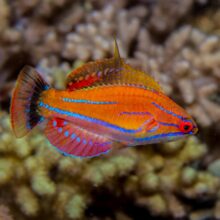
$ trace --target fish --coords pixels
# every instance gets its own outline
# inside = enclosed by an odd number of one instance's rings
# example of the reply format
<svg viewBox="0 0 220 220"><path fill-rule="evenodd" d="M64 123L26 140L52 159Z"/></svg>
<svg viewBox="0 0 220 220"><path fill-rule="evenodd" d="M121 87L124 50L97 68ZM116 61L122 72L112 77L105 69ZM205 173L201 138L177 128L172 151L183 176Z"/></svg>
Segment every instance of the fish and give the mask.
<svg viewBox="0 0 220 220"><path fill-rule="evenodd" d="M117 43L115 40L114 53L114 57L89 62L71 71L67 76L65 90L58 90L51 87L37 70L30 66L24 66L20 72L12 96L10 110L10 115L11 125L13 132L17 138L25 137L37 124L45 123L44 130L45 136L56 149L65 156L88 158L95 157L109 152L118 149L134 146L171 141L198 133L198 128L192 117L181 107L167 96L163 91L161 87L150 74L134 68L125 62L125 59L121 58Z"/></svg>

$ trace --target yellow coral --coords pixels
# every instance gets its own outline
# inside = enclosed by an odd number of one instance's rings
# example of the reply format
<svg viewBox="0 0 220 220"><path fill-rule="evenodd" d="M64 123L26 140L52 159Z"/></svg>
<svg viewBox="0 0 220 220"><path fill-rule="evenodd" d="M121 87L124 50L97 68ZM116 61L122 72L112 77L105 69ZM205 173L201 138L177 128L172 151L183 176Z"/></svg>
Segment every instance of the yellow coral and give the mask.
<svg viewBox="0 0 220 220"><path fill-rule="evenodd" d="M32 190L25 186L20 186L16 191L16 201L17 203L20 207L23 212L28 216L36 216L39 210L39 205L37 197L33 194Z"/></svg>
<svg viewBox="0 0 220 220"><path fill-rule="evenodd" d="M32 189L38 194L44 196L42 195L48 196L52 196L56 191L56 187L55 183L50 180L46 171L40 170L39 170L32 176L31 183Z"/></svg>
<svg viewBox="0 0 220 220"><path fill-rule="evenodd" d="M72 185L65 183L61 183L63 184L59 184L57 188L56 196L52 209L54 212L56 217L57 215L59 219L65 219L66 217L66 206L68 202L69 202L73 195L75 195L77 192L76 186L75 188L73 184L70 184Z"/></svg>
<svg viewBox="0 0 220 220"><path fill-rule="evenodd" d="M13 160L12 160L9 158L4 158L6 159L1 158L0 161L0 185L2 185L8 183L11 179L14 173L13 166L14 165Z"/></svg>
<svg viewBox="0 0 220 220"><path fill-rule="evenodd" d="M154 215L163 215L167 214L167 205L166 201L163 197L163 196L159 194L156 194L141 198L139 198L137 199L137 203L140 205L148 207Z"/></svg>
<svg viewBox="0 0 220 220"><path fill-rule="evenodd" d="M151 193L153 193L159 190L160 183L160 179L158 175L152 172L150 172L140 177L140 183L141 187L143 190L144 191Z"/></svg>
<svg viewBox="0 0 220 220"><path fill-rule="evenodd" d="M70 199L66 205L66 208L67 216L68 214L69 218L74 219L82 219L84 212L85 206L86 208L86 202L85 198L81 195L79 194L74 195L71 199Z"/></svg>
<svg viewBox="0 0 220 220"><path fill-rule="evenodd" d="M181 178L180 176L181 180L182 184L183 184L187 186L192 185L197 179L197 171L194 169L190 167L186 167L182 170L181 174Z"/></svg>
<svg viewBox="0 0 220 220"><path fill-rule="evenodd" d="M116 156L110 159L110 160L116 167L118 175L124 175L131 171L131 170L135 168L134 167L136 164L136 158L134 158L124 155L125 156L121 155L117 155L119 156Z"/></svg>

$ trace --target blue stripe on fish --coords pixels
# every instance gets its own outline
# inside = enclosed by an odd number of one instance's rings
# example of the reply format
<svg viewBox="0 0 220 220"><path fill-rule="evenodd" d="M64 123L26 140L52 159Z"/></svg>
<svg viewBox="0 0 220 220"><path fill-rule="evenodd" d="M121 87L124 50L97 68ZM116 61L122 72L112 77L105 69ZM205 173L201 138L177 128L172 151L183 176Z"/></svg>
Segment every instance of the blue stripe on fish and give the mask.
<svg viewBox="0 0 220 220"><path fill-rule="evenodd" d="M134 133L138 132L143 129L143 126L148 123L150 119L149 119L144 123L142 124L140 128L136 129L127 129L120 127L116 125L111 124L107 122L86 116L76 113L64 110L50 106L47 104L43 104L45 103L41 102L40 101L39 106L55 112L61 114L68 116L77 118L91 122L117 130L118 130L125 133ZM153 136L141 138L139 140L137 137L137 141L145 141L154 139L159 138L170 136L176 136L172 133L167 133L169 134L161 134ZM176 127L177 125L169 123L162 122L158 122L161 124L167 126L174 126ZM183 134L181 132L177 132L177 136L179 134ZM150 129L150 133L151 132L155 131L153 127L153 130L151 131ZM156 130L158 128L156 127L155 127ZM59 131L61 133L62 131L63 130Z"/></svg>
<svg viewBox="0 0 220 220"><path fill-rule="evenodd" d="M68 111L53 107L49 105L42 102L39 102L39 106L45 108L49 110L57 113L63 115L71 117L77 118L91 122L104 126L117 130L118 130L125 133L135 133L141 131L142 127L142 125L140 128L136 129L126 129L109 123L98 119L92 118L91 118L87 116L72 112Z"/></svg>
<svg viewBox="0 0 220 220"><path fill-rule="evenodd" d="M63 98L62 100L65 102L78 103L93 104L117 104L117 102L105 101L94 101L82 99L77 99Z"/></svg>
<svg viewBox="0 0 220 220"><path fill-rule="evenodd" d="M154 102L152 102L153 105L158 108L162 111L168 114L170 114L174 116L175 117L180 118L178 119L182 119L184 118L180 115L176 114L173 112L166 109Z"/></svg>
<svg viewBox="0 0 220 220"><path fill-rule="evenodd" d="M153 140L159 138L169 137L173 137L183 135L183 133L181 132L175 132L171 133L167 133L159 134L147 137L139 138L135 138L134 140L138 142L145 142Z"/></svg>

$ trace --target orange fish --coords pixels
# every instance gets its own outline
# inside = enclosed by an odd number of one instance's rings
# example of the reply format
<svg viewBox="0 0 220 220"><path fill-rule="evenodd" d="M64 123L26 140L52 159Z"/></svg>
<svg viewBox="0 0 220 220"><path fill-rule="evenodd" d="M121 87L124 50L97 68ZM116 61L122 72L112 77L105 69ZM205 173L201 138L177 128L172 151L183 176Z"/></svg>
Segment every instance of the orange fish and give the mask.
<svg viewBox="0 0 220 220"><path fill-rule="evenodd" d="M53 146L64 155L83 157L92 157L109 152L114 148L139 145L169 141L197 133L198 128L191 117L186 111L165 95L157 82L148 74L133 68L127 64L120 57L117 45L115 42L115 53L113 58L100 60L94 62L90 62L72 71L67 77L65 90L57 90L49 86L38 72L29 66L25 66L20 72L11 102L11 122L14 133L18 137L22 137L28 133L32 128L43 121L46 121L45 134Z"/></svg>

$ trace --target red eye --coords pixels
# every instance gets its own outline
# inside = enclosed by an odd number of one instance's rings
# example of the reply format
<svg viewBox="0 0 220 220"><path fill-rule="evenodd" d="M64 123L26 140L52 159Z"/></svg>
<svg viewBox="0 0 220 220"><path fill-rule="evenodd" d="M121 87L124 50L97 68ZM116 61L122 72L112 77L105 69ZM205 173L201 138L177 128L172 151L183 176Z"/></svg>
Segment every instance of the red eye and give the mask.
<svg viewBox="0 0 220 220"><path fill-rule="evenodd" d="M179 126L181 132L186 133L190 132L193 128L193 124L191 122L187 121L182 121Z"/></svg>

